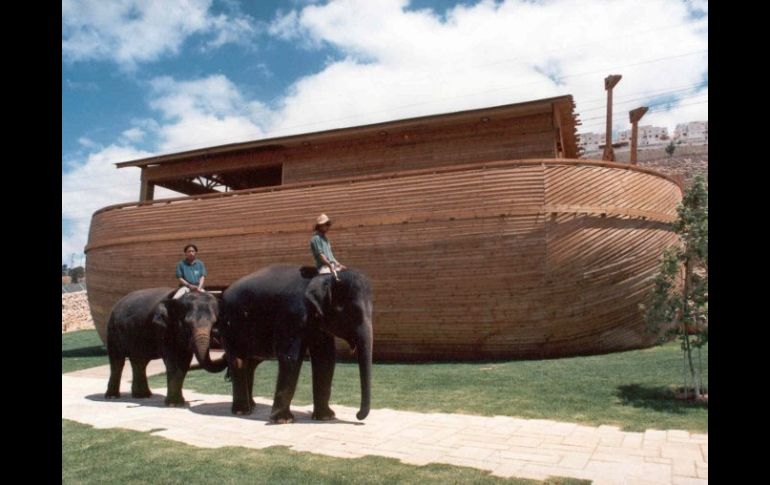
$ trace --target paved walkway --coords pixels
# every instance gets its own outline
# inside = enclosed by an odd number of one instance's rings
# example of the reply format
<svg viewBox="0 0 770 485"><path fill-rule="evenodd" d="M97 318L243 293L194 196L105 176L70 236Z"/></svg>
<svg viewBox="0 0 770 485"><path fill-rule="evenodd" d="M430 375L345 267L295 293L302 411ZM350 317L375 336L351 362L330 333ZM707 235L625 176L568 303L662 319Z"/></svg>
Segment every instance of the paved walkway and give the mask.
<svg viewBox="0 0 770 485"><path fill-rule="evenodd" d="M291 406L297 422L287 425L272 425L267 422L272 399L254 397L257 404L253 415L238 418L230 414L231 396L204 394L185 389L185 397L190 403L190 408L168 408L164 406L165 388L153 388L154 397L147 399L103 400L110 367L104 366L62 375L62 417L101 428L123 428L141 431L155 430L151 434L201 447L239 446L255 449L284 444L294 450L346 458L376 455L396 458L410 464L444 463L487 470L498 476L544 479L552 475L590 479L595 484L708 484L708 435L675 430L648 430L644 432L623 432L613 425L596 427L553 421L437 413L428 414L373 408L365 422L355 419L356 408L335 405L338 421L320 423L309 418L313 406ZM151 361L147 374L164 372L162 361ZM124 380L121 386L124 396L130 396L130 381ZM128 363L123 375L131 375Z"/></svg>

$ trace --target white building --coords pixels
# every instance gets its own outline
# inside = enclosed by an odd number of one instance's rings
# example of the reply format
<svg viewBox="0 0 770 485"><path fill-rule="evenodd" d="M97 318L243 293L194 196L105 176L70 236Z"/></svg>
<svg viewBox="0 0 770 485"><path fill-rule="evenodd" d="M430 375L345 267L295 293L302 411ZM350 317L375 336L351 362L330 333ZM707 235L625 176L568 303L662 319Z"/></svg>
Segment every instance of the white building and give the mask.
<svg viewBox="0 0 770 485"><path fill-rule="evenodd" d="M602 134L589 132L590 133L583 133L579 134L579 145L583 150L585 152L591 152L600 150L600 146L603 146L605 143L605 135L603 132Z"/></svg>
<svg viewBox="0 0 770 485"><path fill-rule="evenodd" d="M678 144L687 144L691 145L700 144L708 144L708 121L695 121L677 125L674 131L674 142Z"/></svg>
<svg viewBox="0 0 770 485"><path fill-rule="evenodd" d="M669 136L666 127L658 127L647 125L638 127L638 133L637 146L640 147L664 145L669 143ZM630 145L632 129L631 129L620 132L618 140L628 142Z"/></svg>

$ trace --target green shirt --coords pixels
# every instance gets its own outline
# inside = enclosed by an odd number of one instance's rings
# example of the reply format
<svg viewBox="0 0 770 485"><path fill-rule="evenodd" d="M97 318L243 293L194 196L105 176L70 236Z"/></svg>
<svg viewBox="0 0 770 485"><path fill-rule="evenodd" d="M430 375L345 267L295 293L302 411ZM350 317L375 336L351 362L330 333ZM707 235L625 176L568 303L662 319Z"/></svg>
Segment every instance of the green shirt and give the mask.
<svg viewBox="0 0 770 485"><path fill-rule="evenodd" d="M202 261L197 259L191 264L187 263L186 259L178 262L176 269L176 278L182 278L192 285L198 285L201 277L207 276L207 272L205 266Z"/></svg>
<svg viewBox="0 0 770 485"><path fill-rule="evenodd" d="M325 255L329 262L337 262L333 255L330 243L326 237L318 233L317 233L310 239L310 245L311 251L315 260L317 269L321 269L325 265L320 256L321 254Z"/></svg>

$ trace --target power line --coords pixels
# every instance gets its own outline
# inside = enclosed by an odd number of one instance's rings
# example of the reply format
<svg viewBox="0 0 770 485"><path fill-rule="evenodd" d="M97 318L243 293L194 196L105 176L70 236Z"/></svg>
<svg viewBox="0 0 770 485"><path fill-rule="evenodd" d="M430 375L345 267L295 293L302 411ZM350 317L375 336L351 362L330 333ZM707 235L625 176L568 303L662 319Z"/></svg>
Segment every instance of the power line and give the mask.
<svg viewBox="0 0 770 485"><path fill-rule="evenodd" d="M660 110L653 109L659 106L675 105L675 107L681 106L683 104L669 101L661 101L661 102L649 104L647 107L650 108L650 111L660 111ZM619 119L622 120L626 118L626 113L613 113L613 122ZM607 119L603 116L595 116L581 120L581 122L597 120L603 120ZM696 98L703 95L701 94L696 94L690 98ZM687 97L680 99L688 99Z"/></svg>

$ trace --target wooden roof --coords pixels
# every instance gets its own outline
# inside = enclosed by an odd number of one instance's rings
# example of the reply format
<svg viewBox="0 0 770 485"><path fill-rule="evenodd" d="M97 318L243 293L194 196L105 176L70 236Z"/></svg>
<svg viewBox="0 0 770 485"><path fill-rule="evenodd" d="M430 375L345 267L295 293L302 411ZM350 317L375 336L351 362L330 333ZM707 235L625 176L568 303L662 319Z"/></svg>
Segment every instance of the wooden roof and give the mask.
<svg viewBox="0 0 770 485"><path fill-rule="evenodd" d="M555 97L513 104L426 116L337 129L236 143L150 157L116 164L118 168L131 167L144 167L167 164L209 157L247 150L280 148L354 138L384 131L417 127L449 125L465 122L478 118L492 119L497 116L525 116L550 112L554 117L554 127L561 132L563 158L578 158L576 127L579 123L574 112L574 103L571 95Z"/></svg>

